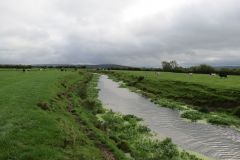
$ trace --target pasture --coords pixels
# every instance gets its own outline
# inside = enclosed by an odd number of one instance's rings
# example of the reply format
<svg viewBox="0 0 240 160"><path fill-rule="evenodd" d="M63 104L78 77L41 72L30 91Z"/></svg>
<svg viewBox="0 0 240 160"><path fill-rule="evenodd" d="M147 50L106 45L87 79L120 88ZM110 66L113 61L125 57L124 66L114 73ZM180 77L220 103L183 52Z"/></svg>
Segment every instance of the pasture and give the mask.
<svg viewBox="0 0 240 160"><path fill-rule="evenodd" d="M128 76L144 76L147 80L152 81L160 82L163 81L176 81L188 83L192 83L196 84L203 85L213 88L226 89L240 89L240 76L229 75L228 78L220 78L217 74L216 76L212 76L207 74L192 74L192 75L185 73L178 73L164 72L160 72L140 71L113 71L116 73L122 74Z"/></svg>
<svg viewBox="0 0 240 160"><path fill-rule="evenodd" d="M65 89L60 83L64 80L69 84L74 83L82 78L79 74L72 72L61 72L57 70L39 71L31 71L27 72L8 70L0 71L0 140L0 159L24 159L22 160L31 159L37 160L48 159L65 159L74 155L74 151L79 152L84 151L86 156L91 149L96 157L101 157L99 151L91 144L92 142L85 137L83 133L78 127L73 118L65 112L61 108L64 103L55 98L57 94ZM74 147L63 150L64 143L67 139L71 138L72 134L79 134L78 141L82 140L85 144L80 146L85 146L85 149L76 149ZM55 111L43 110L36 105L41 102L46 103L49 107L51 105L56 107ZM80 145L76 142L75 147ZM59 107L55 106L57 102Z"/></svg>
<svg viewBox="0 0 240 160"><path fill-rule="evenodd" d="M68 160L89 160L118 159L125 160L132 159L124 153L128 153L132 157L138 159L143 157L150 160L154 159L164 159L168 158L186 160L184 159L198 160L198 158L184 151L179 151L176 145L173 144L169 138L163 141L154 140L148 128L139 124L140 119L131 115L123 116L103 109L101 102L97 100L98 92L97 87L98 76L82 70L70 70L62 71L55 69L41 71L37 70L26 71L6 70L0 70L0 159L17 160L57 160L61 159ZM144 141L139 141L139 139L144 139Z"/></svg>

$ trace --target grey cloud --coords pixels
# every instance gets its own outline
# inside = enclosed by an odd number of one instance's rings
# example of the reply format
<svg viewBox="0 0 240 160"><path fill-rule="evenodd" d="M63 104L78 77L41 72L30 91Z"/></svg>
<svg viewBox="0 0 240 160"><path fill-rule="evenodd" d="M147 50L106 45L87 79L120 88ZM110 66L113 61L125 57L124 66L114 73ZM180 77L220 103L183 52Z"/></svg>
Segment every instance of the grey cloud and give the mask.
<svg viewBox="0 0 240 160"><path fill-rule="evenodd" d="M90 64L111 63L139 66L159 66L162 60L170 60L174 59L185 65L190 65L202 63L207 63L215 65L237 65L240 61L240 48L239 44L240 40L240 2L237 0L214 0L210 2L206 0L197 0L193 2L185 0L181 0L181 6L167 10L161 10L161 7L165 5L166 1L160 0L118 0L114 1L108 0L99 1L95 0L55 0L51 1L45 0L34 1L28 0L23 0L20 2L16 0L0 1L0 63L86 63ZM153 8L156 12L151 13L148 3L156 4L157 7ZM146 8L139 8L139 3L146 4ZM170 5L174 5L174 0L169 0ZM133 8L132 12L127 13L131 7Z"/></svg>

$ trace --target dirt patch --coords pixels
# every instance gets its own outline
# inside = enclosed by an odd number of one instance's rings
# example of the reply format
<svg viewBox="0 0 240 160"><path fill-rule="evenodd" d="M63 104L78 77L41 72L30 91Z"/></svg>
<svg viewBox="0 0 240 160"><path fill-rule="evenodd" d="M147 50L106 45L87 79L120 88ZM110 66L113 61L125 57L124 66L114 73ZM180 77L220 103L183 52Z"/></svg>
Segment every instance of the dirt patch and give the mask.
<svg viewBox="0 0 240 160"><path fill-rule="evenodd" d="M109 149L103 145L100 145L98 146L101 151L103 155L106 160L116 160L116 158L114 156L111 152L112 151L107 150Z"/></svg>

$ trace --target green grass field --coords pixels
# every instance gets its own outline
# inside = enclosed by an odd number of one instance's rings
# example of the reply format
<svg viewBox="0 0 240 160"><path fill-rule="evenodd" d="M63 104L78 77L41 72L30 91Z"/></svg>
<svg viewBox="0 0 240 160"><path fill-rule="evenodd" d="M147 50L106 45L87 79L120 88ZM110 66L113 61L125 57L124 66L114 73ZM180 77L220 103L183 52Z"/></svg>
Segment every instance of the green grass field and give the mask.
<svg viewBox="0 0 240 160"><path fill-rule="evenodd" d="M23 71L5 70L0 71L0 154L0 160L104 160L126 160L134 158L148 160L158 159L181 160L199 160L196 157L184 151L179 151L176 145L173 144L169 138L163 141L155 140L150 133L149 129L139 123L139 119L131 115L124 116L105 110L97 98L98 94L97 85L98 76L84 71L76 71L70 70L61 72L61 71L52 69L52 70L21 72Z"/></svg>
<svg viewBox="0 0 240 160"><path fill-rule="evenodd" d="M221 78L218 76L211 76L207 74L193 74L192 76L188 74L182 73L161 72L141 71L113 71L116 73L122 74L126 76L143 76L148 80L159 82L164 81L176 81L188 83L192 83L201 85L205 85L211 87L211 88L230 89L234 89L239 90L240 88L240 76L229 75L228 78Z"/></svg>
<svg viewBox="0 0 240 160"><path fill-rule="evenodd" d="M167 107L185 109L185 108L180 106L187 106L191 109L197 110L205 113L199 113L198 118L193 116L190 114L185 114L183 118L189 118L193 120L196 118L201 119L209 115L213 115L207 118L210 122L218 124L230 125L234 125L239 127L240 119L236 116L239 116L240 98L240 76L230 76L227 78L221 78L217 76L212 76L204 74L195 74L191 75L182 73L155 72L135 71L103 71L115 79L124 81L128 87L132 87L140 90L142 94L150 98L155 102ZM215 114L218 114L220 118L218 119L214 117L217 121L213 120L212 116L215 116ZM142 79L139 77L145 77ZM207 112L209 114L204 114Z"/></svg>
<svg viewBox="0 0 240 160"><path fill-rule="evenodd" d="M83 133L76 124L71 116L66 113L59 107L55 112L51 112L43 110L37 106L37 103L42 102L48 102L56 96L61 91L65 89L58 83L63 80L67 80L69 84L73 83L82 78L82 77L72 72L62 72L53 70L51 71L33 71L24 73L20 71L8 71L0 71L0 98L0 159L25 159L23 160L30 159L71 159L74 149L67 149L63 150L64 141L69 138L71 138L71 133L79 134L83 142L86 142L85 148L81 149L86 152L85 155L92 152L96 153L96 157L100 155L94 146L90 147L92 142L85 137Z"/></svg>

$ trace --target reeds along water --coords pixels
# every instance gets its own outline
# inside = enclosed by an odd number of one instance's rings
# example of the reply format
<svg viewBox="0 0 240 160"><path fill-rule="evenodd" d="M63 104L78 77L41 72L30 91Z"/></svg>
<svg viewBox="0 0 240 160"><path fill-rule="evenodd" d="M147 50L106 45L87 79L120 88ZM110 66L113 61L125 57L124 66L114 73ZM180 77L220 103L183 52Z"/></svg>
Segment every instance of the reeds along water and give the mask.
<svg viewBox="0 0 240 160"><path fill-rule="evenodd" d="M153 131L157 133L160 137L168 137L172 138L173 142L178 145L185 149L194 151L202 154L216 159L231 160L240 160L240 132L226 127L216 126L208 124L203 124L188 122L181 119L178 111L156 106L147 99L135 93L131 92L125 88L119 88L119 84L111 80L106 76L101 76L99 82L98 86L100 89L99 98L104 105L116 112L119 112L125 114L132 114L143 119L145 124Z"/></svg>

